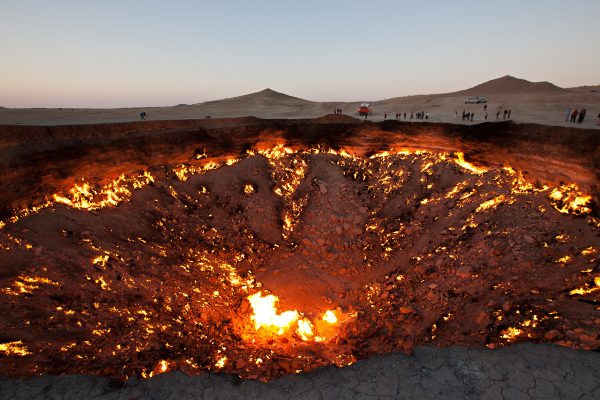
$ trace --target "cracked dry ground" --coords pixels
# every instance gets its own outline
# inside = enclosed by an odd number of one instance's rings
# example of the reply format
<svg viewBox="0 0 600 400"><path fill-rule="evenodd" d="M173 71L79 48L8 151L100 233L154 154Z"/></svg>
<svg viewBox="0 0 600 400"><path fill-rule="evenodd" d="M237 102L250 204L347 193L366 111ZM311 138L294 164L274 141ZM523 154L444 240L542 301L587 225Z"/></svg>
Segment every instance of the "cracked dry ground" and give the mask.
<svg viewBox="0 0 600 400"><path fill-rule="evenodd" d="M551 197L552 189L526 183L511 169L480 171L450 156L423 152L359 158L307 152L266 151L214 169L198 166L160 166L149 171L153 179L118 205L89 211L55 203L7 224L1 231L0 322L0 373L19 378L39 374L93 374L115 378L148 377L176 369L193 375L205 371L219 371L245 378L266 380L331 364L343 366L372 355L398 351L411 352L415 345L497 347L520 341L551 342L564 346L591 350L599 348L598 277L599 220L568 202L576 197L568 186L555 189L563 194ZM257 328L248 296L260 292L277 295L279 312L294 310L311 328L310 335L290 326L283 329ZM325 324L320 317L328 310L337 314L336 324ZM352 374L353 368L314 374ZM557 210L577 212L584 215L565 215ZM422 349L416 354L430 354L431 349ZM221 378L205 377L202 383ZM178 380L192 379L170 374Z"/></svg>
<svg viewBox="0 0 600 400"><path fill-rule="evenodd" d="M285 376L266 383L253 380L240 381L221 374L208 374L189 376L180 372L165 373L150 379L131 379L123 384L104 378L89 376L36 377L25 381L0 377L0 398L29 400L46 399L88 399L92 400L151 399L161 400L212 399L308 399L321 400L350 399L482 399L490 400L551 399L575 399L588 400L600 398L600 355L596 352L582 351L547 345L519 344L494 351L480 349L417 347L411 356L398 353L372 357L343 368L325 367L309 373Z"/></svg>

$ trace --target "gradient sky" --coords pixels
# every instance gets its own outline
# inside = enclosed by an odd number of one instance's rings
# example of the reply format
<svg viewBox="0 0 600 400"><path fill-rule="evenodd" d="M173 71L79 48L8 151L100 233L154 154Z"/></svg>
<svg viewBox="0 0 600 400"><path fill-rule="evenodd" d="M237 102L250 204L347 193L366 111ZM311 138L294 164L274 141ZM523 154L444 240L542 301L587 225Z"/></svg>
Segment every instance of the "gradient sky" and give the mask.
<svg viewBox="0 0 600 400"><path fill-rule="evenodd" d="M549 81L563 87L600 83L600 0L504 0L372 1L336 0L217 0L213 1L91 0L0 0L0 107L107 107L169 105L198 102L240 95L268 88L311 100L374 100L412 94L439 93L463 89L507 74L534 81Z"/></svg>

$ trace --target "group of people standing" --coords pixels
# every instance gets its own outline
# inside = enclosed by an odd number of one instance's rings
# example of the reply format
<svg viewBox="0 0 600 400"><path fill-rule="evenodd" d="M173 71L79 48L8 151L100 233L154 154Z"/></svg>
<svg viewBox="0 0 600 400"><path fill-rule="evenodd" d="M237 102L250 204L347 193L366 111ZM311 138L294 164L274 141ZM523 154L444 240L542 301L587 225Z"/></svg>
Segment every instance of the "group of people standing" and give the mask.
<svg viewBox="0 0 600 400"><path fill-rule="evenodd" d="M499 120L502 113L503 119L509 119L512 111L511 109L505 109L503 111L499 109L496 113L496 119ZM475 112L468 112L465 110L463 110L462 115L462 121L473 122L475 117ZM488 121L487 103L484 107L484 120ZM454 111L454 119L458 118L458 111Z"/></svg>
<svg viewBox="0 0 600 400"><path fill-rule="evenodd" d="M343 114L342 113L342 109L340 108L334 108L334 114L339 115Z"/></svg>
<svg viewBox="0 0 600 400"><path fill-rule="evenodd" d="M510 109L504 109L501 113L500 109L496 114L496 119L498 120L500 119L500 115L502 112L503 116L503 119L510 119L510 117L512 110Z"/></svg>
<svg viewBox="0 0 600 400"><path fill-rule="evenodd" d="M475 113L473 112L466 112L466 110L463 110L462 115L462 120L465 121L473 121ZM455 115L456 117L457 113L455 110Z"/></svg>
<svg viewBox="0 0 600 400"><path fill-rule="evenodd" d="M402 118L406 120L408 115L409 119L429 119L430 115L429 112L421 111L419 112L411 112L409 116L406 112L402 113L396 113L395 115L395 119L398 120ZM387 113L385 113L384 116L384 120L387 119Z"/></svg>
<svg viewBox="0 0 600 400"><path fill-rule="evenodd" d="M585 108L580 109L582 110L568 108L570 109L567 110L565 121L568 121L572 123L576 123L580 124L584 121L587 111ZM599 117L600 119L600 114Z"/></svg>

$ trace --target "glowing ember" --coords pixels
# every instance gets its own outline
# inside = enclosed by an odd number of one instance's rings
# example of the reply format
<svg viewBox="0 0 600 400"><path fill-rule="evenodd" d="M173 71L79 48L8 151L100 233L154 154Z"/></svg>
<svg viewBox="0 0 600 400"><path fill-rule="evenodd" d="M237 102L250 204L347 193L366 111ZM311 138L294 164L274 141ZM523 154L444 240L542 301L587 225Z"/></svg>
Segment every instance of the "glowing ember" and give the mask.
<svg viewBox="0 0 600 400"><path fill-rule="evenodd" d="M35 276L29 276L21 275L14 282L12 286L4 289L0 290L1 291L9 295L32 294L35 290L39 289L41 285L46 285L59 286L59 283L51 280L47 278Z"/></svg>
<svg viewBox="0 0 600 400"><path fill-rule="evenodd" d="M581 254L585 256L590 255L596 254L597 252L597 251L594 247L590 246L581 251Z"/></svg>
<svg viewBox="0 0 600 400"><path fill-rule="evenodd" d="M503 332L500 337L509 341L511 341L515 340L518 336L522 334L523 332L521 329L513 327L509 327L504 331Z"/></svg>
<svg viewBox="0 0 600 400"><path fill-rule="evenodd" d="M222 356L216 361L215 366L215 367L219 369L223 369L225 366L227 361L227 357L226 356Z"/></svg>
<svg viewBox="0 0 600 400"><path fill-rule="evenodd" d="M600 275L599 277L595 277L593 281L593 286L586 286L588 287L574 289L569 292L570 295L580 295L582 296L590 294L600 290Z"/></svg>
<svg viewBox="0 0 600 400"><path fill-rule="evenodd" d="M505 201L505 195L501 195L494 198L484 202L480 204L476 210L476 212L479 212L495 208L497 206Z"/></svg>
<svg viewBox="0 0 600 400"><path fill-rule="evenodd" d="M249 194L251 194L255 192L255 189L253 185L251 184L246 184L244 187L244 193Z"/></svg>
<svg viewBox="0 0 600 400"><path fill-rule="evenodd" d="M159 373L162 373L167 372L168 368L168 362L165 360L160 360L157 368Z"/></svg>

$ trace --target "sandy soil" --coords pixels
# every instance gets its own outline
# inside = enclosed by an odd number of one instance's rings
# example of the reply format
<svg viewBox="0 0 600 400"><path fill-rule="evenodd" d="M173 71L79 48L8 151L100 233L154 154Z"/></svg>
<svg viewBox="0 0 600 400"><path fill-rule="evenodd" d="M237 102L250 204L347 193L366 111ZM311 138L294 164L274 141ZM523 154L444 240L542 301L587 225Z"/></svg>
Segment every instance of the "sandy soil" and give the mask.
<svg viewBox="0 0 600 400"><path fill-rule="evenodd" d="M370 119L377 121L382 120L386 112L388 120L394 118L396 113L407 113L408 121L411 112L428 111L432 122L464 123L460 116L463 110L476 113L473 124L484 121L483 105L464 105L466 96L487 96L489 120L496 120L496 112L511 109L511 119L517 122L536 123L561 126L574 125L564 121L567 108L587 108L588 112L583 124L573 126L590 128L597 127L597 116L600 111L600 88L592 86L581 88L562 89L546 82L534 83L506 76L460 92L444 94L409 96L376 101L371 101L373 113ZM356 110L360 102L312 102L267 89L260 92L238 97L195 104L169 107L152 107L113 109L0 109L0 124L27 124L46 125L124 122L139 120L139 111L146 111L150 120L195 119L207 117L222 118L253 116L264 118L313 118L332 113L334 108L341 108L346 115L358 117ZM460 118L453 117L456 110Z"/></svg>

